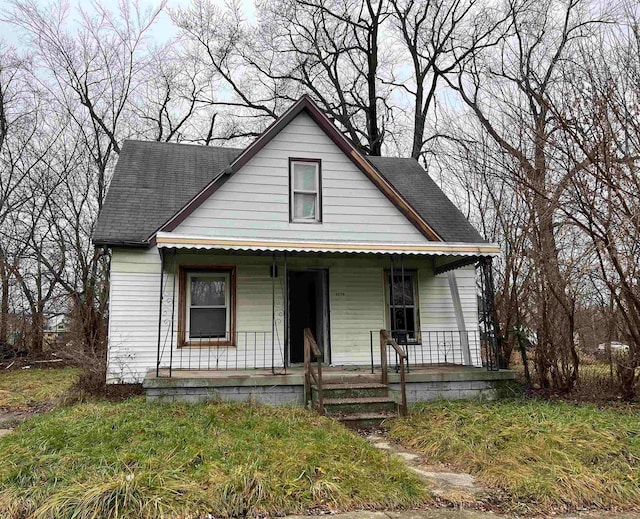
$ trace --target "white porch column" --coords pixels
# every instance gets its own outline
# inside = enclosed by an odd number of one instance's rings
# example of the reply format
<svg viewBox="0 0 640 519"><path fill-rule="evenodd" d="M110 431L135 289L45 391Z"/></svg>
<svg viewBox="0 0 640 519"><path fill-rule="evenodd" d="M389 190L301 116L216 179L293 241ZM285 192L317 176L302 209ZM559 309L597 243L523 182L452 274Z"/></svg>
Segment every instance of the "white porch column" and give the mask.
<svg viewBox="0 0 640 519"><path fill-rule="evenodd" d="M455 275L455 271L447 271L447 277L452 298L457 326L459 332L464 365L472 365L468 336L460 299L457 281Z"/></svg>

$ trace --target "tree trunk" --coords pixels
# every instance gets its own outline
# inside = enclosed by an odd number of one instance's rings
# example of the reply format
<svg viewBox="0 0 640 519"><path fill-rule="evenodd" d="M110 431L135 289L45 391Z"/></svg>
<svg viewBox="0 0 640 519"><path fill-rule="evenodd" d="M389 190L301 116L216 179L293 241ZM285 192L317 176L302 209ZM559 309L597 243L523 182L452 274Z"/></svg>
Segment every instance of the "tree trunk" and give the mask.
<svg viewBox="0 0 640 519"><path fill-rule="evenodd" d="M44 326L45 322L43 308L38 307L32 311L31 327L29 345L30 354L37 356L43 354L44 330Z"/></svg>
<svg viewBox="0 0 640 519"><path fill-rule="evenodd" d="M0 269L1 289L2 293L0 303L0 345L6 345L8 342L8 325L9 303L9 270L6 268L4 256L0 252Z"/></svg>

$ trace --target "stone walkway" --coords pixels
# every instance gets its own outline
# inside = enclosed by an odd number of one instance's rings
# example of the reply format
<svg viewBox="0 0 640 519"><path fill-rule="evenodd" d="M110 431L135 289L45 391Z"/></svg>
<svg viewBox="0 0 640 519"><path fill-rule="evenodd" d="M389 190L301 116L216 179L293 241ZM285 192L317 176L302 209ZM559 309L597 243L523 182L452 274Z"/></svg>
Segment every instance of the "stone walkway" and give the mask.
<svg viewBox="0 0 640 519"><path fill-rule="evenodd" d="M364 436L374 447L392 453L404 459L409 469L428 482L434 495L446 500L461 504L476 501L484 489L477 485L474 477L470 474L449 472L441 469L442 467L425 464L419 455L389 441L383 437L375 435Z"/></svg>
<svg viewBox="0 0 640 519"><path fill-rule="evenodd" d="M382 512L362 511L331 515L330 517L337 519L473 519L508 518L516 516L501 515L490 512L480 512L471 510L459 509L430 509L428 510L402 511L400 512L388 511ZM559 516L556 518L569 519L640 519L640 514L614 514L586 513L584 514L578 514ZM317 519L322 516L314 516L293 515L284 517L284 519Z"/></svg>
<svg viewBox="0 0 640 519"><path fill-rule="evenodd" d="M348 513L338 514L327 516L337 519L486 519L491 516L494 517L507 517L489 513L476 512L471 510L445 509L431 509L429 510L407 511L398 512L392 511L379 512L369 511L348 512ZM314 516L293 515L284 517L284 519L317 519L324 516Z"/></svg>

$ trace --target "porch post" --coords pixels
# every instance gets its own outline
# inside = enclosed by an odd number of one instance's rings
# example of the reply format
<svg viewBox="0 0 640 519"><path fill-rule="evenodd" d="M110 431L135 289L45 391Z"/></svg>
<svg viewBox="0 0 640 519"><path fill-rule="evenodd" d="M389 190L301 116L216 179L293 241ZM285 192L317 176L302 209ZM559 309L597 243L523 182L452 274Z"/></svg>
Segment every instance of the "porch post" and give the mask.
<svg viewBox="0 0 640 519"><path fill-rule="evenodd" d="M404 260L404 256L403 254L400 255L401 269L401 279L402 293L403 315L403 325L402 338L404 344L400 343L400 347L404 346L404 350L407 356L406 358L407 372L409 369L409 352L408 329L407 316L405 284L406 279L405 276ZM413 292L414 287L412 287ZM400 358L400 363L402 360ZM414 327L415 329L415 322ZM414 310L415 313L415 307Z"/></svg>
<svg viewBox="0 0 640 519"><path fill-rule="evenodd" d="M284 318L284 342L283 361L285 373L288 365L289 357L289 301L288 278L288 272L287 253L284 252Z"/></svg>
<svg viewBox="0 0 640 519"><path fill-rule="evenodd" d="M177 252L175 248L172 249L173 260L172 301L171 328L170 353L169 378L173 377L172 376L172 360L173 356L174 336L175 309L176 290L177 260Z"/></svg>
<svg viewBox="0 0 640 519"><path fill-rule="evenodd" d="M272 374L275 374L275 364L274 360L275 344L274 340L275 332L275 280L277 264L276 261L276 255L277 254L273 253L272 267L271 271L272 285L272 314L271 337L271 349L272 359L271 364Z"/></svg>
<svg viewBox="0 0 640 519"><path fill-rule="evenodd" d="M389 294L389 331L392 335L394 331L395 319L395 312L394 289L394 281L395 275L394 270L394 257L392 254L390 257L390 271Z"/></svg>
<svg viewBox="0 0 640 519"><path fill-rule="evenodd" d="M480 258L481 278L483 293L485 331L487 340L488 356L492 357L488 363L488 369L495 370L500 370L498 354L498 338L500 334L495 307L495 292L492 271L492 258L488 257Z"/></svg>
<svg viewBox="0 0 640 519"><path fill-rule="evenodd" d="M459 334L464 366L465 365L472 365L468 336L460 299L458 286L454 270L446 272L453 303L455 316Z"/></svg>
<svg viewBox="0 0 640 519"><path fill-rule="evenodd" d="M159 303L158 326L157 353L156 372L156 377L159 377L159 369L161 361L161 335L162 315L163 303L164 281L164 273L165 261L164 249L160 247L159 252L161 260L160 285L159 296Z"/></svg>

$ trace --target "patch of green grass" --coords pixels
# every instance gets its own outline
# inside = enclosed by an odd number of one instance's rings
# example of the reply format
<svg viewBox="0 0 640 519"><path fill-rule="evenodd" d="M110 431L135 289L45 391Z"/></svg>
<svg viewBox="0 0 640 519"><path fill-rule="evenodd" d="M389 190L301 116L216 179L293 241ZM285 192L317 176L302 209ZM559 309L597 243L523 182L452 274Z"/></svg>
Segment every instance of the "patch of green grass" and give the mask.
<svg viewBox="0 0 640 519"><path fill-rule="evenodd" d="M60 409L25 422L13 433L0 439L0 516L50 518L144 518L171 517L208 512L217 517L294 513L317 507L345 510L361 508L392 508L416 506L428 500L428 493L421 481L409 471L400 459L381 452L336 422L302 409L266 407L246 404L147 404L139 397L119 404L91 403Z"/></svg>
<svg viewBox="0 0 640 519"><path fill-rule="evenodd" d="M77 370L73 368L64 368L62 369L24 369L4 371L0 372L0 408L24 408L39 404L50 402L62 396L74 383L77 377Z"/></svg>
<svg viewBox="0 0 640 519"><path fill-rule="evenodd" d="M623 414L590 406L522 399L518 400L489 402L439 402L421 405L408 417L392 421L389 433L390 437L426 455L431 463L445 463L474 474L487 486L494 489L500 497L506 510L524 512L543 512L557 509L568 510L585 507L605 507L640 508L640 416L636 414Z"/></svg>

